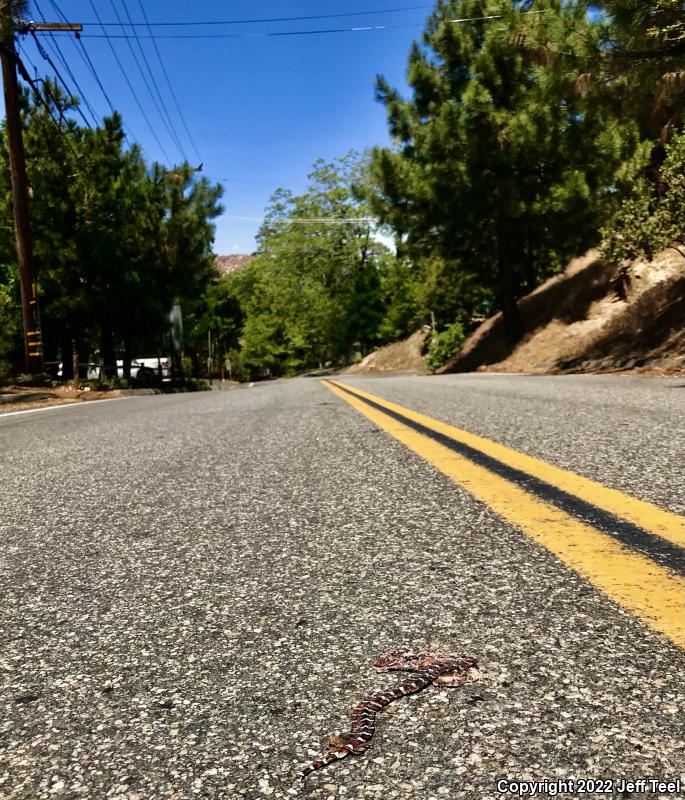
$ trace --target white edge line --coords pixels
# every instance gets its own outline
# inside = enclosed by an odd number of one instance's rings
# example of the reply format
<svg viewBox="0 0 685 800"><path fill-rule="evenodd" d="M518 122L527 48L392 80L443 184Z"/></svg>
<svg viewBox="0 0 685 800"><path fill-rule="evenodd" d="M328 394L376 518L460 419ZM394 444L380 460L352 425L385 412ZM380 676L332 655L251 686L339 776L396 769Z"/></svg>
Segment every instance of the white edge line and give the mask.
<svg viewBox="0 0 685 800"><path fill-rule="evenodd" d="M109 398L100 400L80 401L72 403L66 403L38 408L17 411L5 412L0 411L0 420L6 417L33 413L53 411L62 409L87 406L109 402L131 399L131 397L120 397L118 398Z"/></svg>

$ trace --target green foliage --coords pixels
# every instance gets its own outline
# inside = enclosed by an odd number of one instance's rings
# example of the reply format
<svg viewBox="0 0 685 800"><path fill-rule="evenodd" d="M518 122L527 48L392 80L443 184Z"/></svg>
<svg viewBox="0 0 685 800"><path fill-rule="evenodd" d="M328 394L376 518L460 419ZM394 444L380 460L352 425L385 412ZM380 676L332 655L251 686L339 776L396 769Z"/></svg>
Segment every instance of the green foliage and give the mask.
<svg viewBox="0 0 685 800"><path fill-rule="evenodd" d="M659 187L655 186L645 175L638 177L633 185L631 194L623 203L609 226L605 227L602 249L607 258L618 261L628 261L641 256L651 260L658 251L672 244L685 244L685 131L675 135L665 149L665 158L660 173Z"/></svg>
<svg viewBox="0 0 685 800"><path fill-rule="evenodd" d="M381 272L381 281L380 294L384 308L383 315L378 328L379 341L393 341L403 338L421 324L422 310L419 299L420 295L419 272L409 260L389 256L384 259L384 267Z"/></svg>
<svg viewBox="0 0 685 800"><path fill-rule="evenodd" d="M25 142L28 177L32 192L31 213L45 352L47 362L65 361L69 370L73 340L85 362L94 350L99 350L110 378L115 374L115 360L167 348L167 316L172 304L179 303L188 319L191 345L194 319L203 312L207 287L214 274L212 250L213 219L221 213L221 188L196 177L187 163L173 170L145 164L138 146L127 147L120 117L116 114L104 120L102 127L92 130L78 127L70 115L78 100L64 97L56 84L46 80L41 85L42 103L26 94L23 99ZM5 223L0 230L0 261L15 262L6 142L4 135L0 144L0 212ZM0 353L20 364L21 352L0 341ZM61 120L59 128L45 108L53 107L53 116Z"/></svg>
<svg viewBox="0 0 685 800"><path fill-rule="evenodd" d="M4 39L11 38L20 25L25 22L28 15L29 8L29 4L28 0L3 0L0 4L0 37Z"/></svg>
<svg viewBox="0 0 685 800"><path fill-rule="evenodd" d="M426 363L429 370L433 373L443 365L454 355L461 349L466 337L463 326L460 322L455 322L444 330L431 338L428 350L428 355Z"/></svg>
<svg viewBox="0 0 685 800"><path fill-rule="evenodd" d="M383 290L390 288L384 274L393 259L373 237L365 205L356 198L354 189L362 174L363 164L357 155L351 154L332 164L317 162L311 174L308 190L298 197L282 189L274 194L258 239L259 247L257 255L247 268L228 278L231 293L238 299L244 318L241 340L240 365L247 375L257 377L293 374L332 363L342 363L351 358L357 342L364 352L381 340L380 332L384 317Z"/></svg>
<svg viewBox="0 0 685 800"><path fill-rule="evenodd" d="M205 369L210 341L214 365L230 360L232 376L245 379L292 374L350 360L427 323L446 327L430 347L429 365L434 371L462 345L466 324L477 309L499 307L513 339L525 332L516 300L602 238L605 255L620 260L652 255L667 244L685 242L685 134L672 135L685 124L685 10L677 0L437 0L420 43L413 45L408 62L409 97L404 97L379 76L376 96L385 105L393 146L375 149L367 159L351 154L331 164L318 161L301 196L281 189L274 193L259 234L257 256L246 268L218 281L211 250L221 191L185 164L173 170L146 164L138 147L127 147L118 114L93 131L79 127L72 118L78 99L64 97L52 81L41 83L43 104L25 94L23 108L32 218L46 357L68 363L74 341L84 362L97 348L112 374L116 357L166 349L169 310L176 302L182 307L187 348L186 373ZM21 366L22 348L5 135L0 140L0 372ZM7 30L17 25L26 5L16 1L2 21ZM378 243L377 230L394 234L397 255ZM44 108L53 107L60 122L59 130Z"/></svg>
<svg viewBox="0 0 685 800"><path fill-rule="evenodd" d="M671 55L683 54L679 46L685 38L685 9L681 0L605 0L597 4L608 12L614 35L620 46L618 51L627 56L640 57L640 60L662 59Z"/></svg>
<svg viewBox="0 0 685 800"><path fill-rule="evenodd" d="M3 358L3 354L12 353L21 347L20 329L21 325L21 314L19 304L16 299L14 286L10 284L3 285L0 280L0 378L6 377L9 373L11 364L7 358Z"/></svg>
<svg viewBox="0 0 685 800"><path fill-rule="evenodd" d="M428 267L424 284L431 295L450 293L444 314L491 297L497 299L512 337L521 336L522 328L515 300L597 240L598 225L615 209L616 189L642 166L635 152L639 141L637 124L613 117L603 87L594 88L585 71L601 49L602 26L589 20L587 3L536 2L537 15L524 14L529 5L502 0L462 0L458 2L438 2L421 45L415 45L409 57L408 79L413 95L405 100L380 77L377 83L378 98L385 104L395 146L373 151L371 208L401 236L403 253ZM466 26L453 24L454 17L479 18Z"/></svg>
<svg viewBox="0 0 685 800"><path fill-rule="evenodd" d="M131 384L133 384L126 379L117 376L108 378L104 377L89 381L81 381L81 386L88 386L97 391L102 391L126 389L131 388Z"/></svg>
<svg viewBox="0 0 685 800"><path fill-rule="evenodd" d="M600 5L606 12L603 24L601 57L594 66L596 78L610 88L609 102L614 115L635 120L643 135L656 144L653 154L653 166L658 166L664 154L660 145L667 139L672 128L680 126L685 120L685 108L683 60L685 53L685 10L680 0L604 0Z"/></svg>

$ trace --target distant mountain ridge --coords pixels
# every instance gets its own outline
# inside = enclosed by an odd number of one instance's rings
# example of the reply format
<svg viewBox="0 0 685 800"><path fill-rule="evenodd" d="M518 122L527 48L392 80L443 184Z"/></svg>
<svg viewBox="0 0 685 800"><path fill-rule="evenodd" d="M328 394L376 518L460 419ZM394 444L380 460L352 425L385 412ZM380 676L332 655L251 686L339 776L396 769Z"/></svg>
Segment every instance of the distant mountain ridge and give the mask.
<svg viewBox="0 0 685 800"><path fill-rule="evenodd" d="M253 260L254 255L240 254L232 254L230 255L215 255L215 262L217 271L222 277L242 269Z"/></svg>

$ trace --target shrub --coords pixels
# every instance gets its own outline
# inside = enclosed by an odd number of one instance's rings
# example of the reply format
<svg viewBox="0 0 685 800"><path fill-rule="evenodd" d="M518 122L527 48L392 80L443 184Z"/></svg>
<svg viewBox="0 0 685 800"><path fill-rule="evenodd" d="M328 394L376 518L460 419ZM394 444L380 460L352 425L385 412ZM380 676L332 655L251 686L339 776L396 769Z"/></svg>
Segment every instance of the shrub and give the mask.
<svg viewBox="0 0 685 800"><path fill-rule="evenodd" d="M0 377L5 377L10 373L12 359L21 349L20 329L21 325L20 308L15 299L12 287L0 285Z"/></svg>
<svg viewBox="0 0 685 800"><path fill-rule="evenodd" d="M631 193L624 201L608 227L603 229L602 253L606 258L616 261L630 261L641 256L651 260L657 252L674 243L681 244L685 243L685 131L675 134L665 149L665 158L660 171L659 192L653 182L643 176L634 181Z"/></svg>
<svg viewBox="0 0 685 800"><path fill-rule="evenodd" d="M454 355L460 350L466 337L462 323L457 321L438 334L432 337L428 349L427 366L430 371L434 372L442 366Z"/></svg>

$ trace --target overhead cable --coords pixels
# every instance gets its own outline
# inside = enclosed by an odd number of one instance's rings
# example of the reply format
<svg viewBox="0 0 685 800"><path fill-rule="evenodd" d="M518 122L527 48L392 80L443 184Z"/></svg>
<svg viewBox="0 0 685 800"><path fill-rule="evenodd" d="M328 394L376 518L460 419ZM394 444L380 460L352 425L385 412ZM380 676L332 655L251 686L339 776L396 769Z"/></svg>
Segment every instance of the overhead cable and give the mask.
<svg viewBox="0 0 685 800"><path fill-rule="evenodd" d="M101 91L113 115L115 113L115 109L102 83L91 59L80 37L78 39L70 36L70 38L90 72ZM50 0L51 5L57 14L65 23L69 21L62 11L55 0ZM80 45L80 49L76 44L77 40ZM41 14L44 20L46 18Z"/></svg>
<svg viewBox="0 0 685 800"><path fill-rule="evenodd" d="M49 33L49 45L56 56L66 71L75 87L79 97L85 105L97 127L100 121L99 118L82 89L69 64L62 52L57 41L52 33ZM37 0L34 0L34 4L43 22L47 21ZM37 46L40 48L40 43L36 41Z"/></svg>
<svg viewBox="0 0 685 800"><path fill-rule="evenodd" d="M274 31L262 32L195 34L191 33L183 34L169 34L157 36L157 39L193 40L198 39L234 39L286 37L379 31L396 30L423 27L425 23L416 23L393 25L381 25L359 26L344 28L334 28L307 30ZM505 15L487 15L475 17L456 18L445 21L455 24L499 19L503 19ZM103 26L104 34L96 34L82 33L83 37L94 38L131 39L136 38L129 34L107 34ZM546 14L547 10L521 12L522 15L537 14ZM138 36L143 39L153 38L151 34ZM253 22L266 22L269 20L261 19Z"/></svg>
<svg viewBox="0 0 685 800"><path fill-rule="evenodd" d="M58 44L53 35L50 34L48 45L57 58L64 67L76 89L78 96L83 102L96 126L100 125L100 120L99 116L88 99L75 76L68 62L61 51Z"/></svg>
<svg viewBox="0 0 685 800"><path fill-rule="evenodd" d="M167 71L158 46L149 23L148 25L148 30L170 93L173 100L180 119L192 148L199 162L202 164L203 160L196 146L186 121ZM141 11L146 24L148 20L142 0L138 0Z"/></svg>
<svg viewBox="0 0 685 800"><path fill-rule="evenodd" d="M136 103L149 129L161 152L169 165L173 164L168 155L148 117L142 105L114 46L109 36L105 33L105 38L107 39L110 49L115 60ZM98 13L93 0L89 0L92 9L96 17L99 17Z"/></svg>
<svg viewBox="0 0 685 800"><path fill-rule="evenodd" d="M183 146L173 124L164 100L161 94L155 77L152 71L146 54L138 35L130 14L126 0L121 0L129 25L132 30L149 77L156 94L157 101L146 80L144 74L141 69L141 73L152 98L156 108L172 140L178 149L181 156L184 161L188 161L184 151ZM111 0L112 5L115 10L114 0ZM134 52L129 41L129 45L133 54Z"/></svg>
<svg viewBox="0 0 685 800"><path fill-rule="evenodd" d="M85 64L99 88L109 107L111 114L114 115L116 110L108 94L84 44L81 38L69 37L81 58ZM58 16L66 23L68 19L55 0L50 0L51 5ZM136 139L126 123L122 121L122 126L129 144L135 143ZM142 152L144 152L143 148L139 146Z"/></svg>
<svg viewBox="0 0 685 800"><path fill-rule="evenodd" d="M79 39L80 51L79 51L88 67L94 79L98 85L110 109L112 115L117 113L107 92L94 66L89 54L84 45L81 39ZM122 117L121 123L126 139L130 145L137 144L136 138ZM139 143L138 146L144 155L145 151Z"/></svg>
<svg viewBox="0 0 685 800"><path fill-rule="evenodd" d="M35 100L39 103L46 109L51 120L55 125L77 163L82 157L77 154L72 142L67 135L59 119L55 119L52 109L41 93L36 83L31 77L20 55L12 49L8 48L0 41L0 50L10 55L16 64L19 74L33 90ZM60 110L60 119L62 118L62 112L56 100L46 84L46 92L56 109Z"/></svg>
<svg viewBox="0 0 685 800"><path fill-rule="evenodd" d="M71 98L75 96L47 52L35 34L32 34L39 53L44 60L48 62L67 94L67 96ZM84 114L78 103L73 107L80 116L85 124L89 129L93 128Z"/></svg>
<svg viewBox="0 0 685 800"><path fill-rule="evenodd" d="M396 25L364 26L348 28L337 28L293 31L241 33L193 34L172 34L157 36L157 40L180 40L185 39L189 40L206 39L236 39L284 37L345 33L355 33L373 31L405 29L410 28L422 28L424 23L414 23L416 24ZM134 37L126 34L94 34L84 33L80 35L90 38L130 39ZM143 35L139 38L146 39L152 38L148 35Z"/></svg>
<svg viewBox="0 0 685 800"><path fill-rule="evenodd" d="M434 5L418 5L394 8L325 14L264 18L201 21L175 21L140 23L133 23L138 27L182 27L236 25L262 23L305 21L365 16L431 9ZM116 27L118 23L97 23L109 27ZM83 23L87 25L96 23Z"/></svg>
<svg viewBox="0 0 685 800"><path fill-rule="evenodd" d="M79 41L81 48L80 52L94 79L98 85L109 107L112 114L116 113L115 109L109 96L101 81L101 80L81 39Z"/></svg>
<svg viewBox="0 0 685 800"><path fill-rule="evenodd" d="M371 217L276 217L268 220L274 224L280 223L291 224L313 225L326 224L337 224L341 225L352 224L377 224L379 219ZM265 221L265 215L257 216L223 215L223 219L229 219L235 221Z"/></svg>
<svg viewBox="0 0 685 800"><path fill-rule="evenodd" d="M173 133L170 129L166 121L148 80L134 49L131 41L131 37L128 37L127 44L132 57L154 106L161 119L163 125L166 129L175 145ZM118 13L114 0L109 1L121 27L122 32L127 32ZM134 30L133 38L138 40L138 37ZM139 40L138 44L140 48Z"/></svg>

